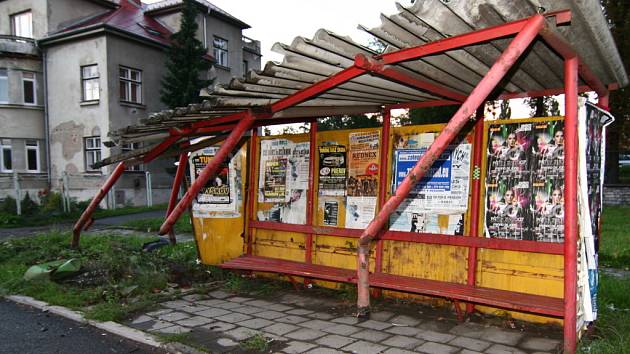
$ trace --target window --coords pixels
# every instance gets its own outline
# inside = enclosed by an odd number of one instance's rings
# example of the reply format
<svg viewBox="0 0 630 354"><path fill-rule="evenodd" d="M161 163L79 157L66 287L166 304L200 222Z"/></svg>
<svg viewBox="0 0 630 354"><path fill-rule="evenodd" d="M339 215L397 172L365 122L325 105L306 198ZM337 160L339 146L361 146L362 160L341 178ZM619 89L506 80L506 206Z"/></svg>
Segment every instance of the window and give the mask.
<svg viewBox="0 0 630 354"><path fill-rule="evenodd" d="M123 153L130 152L137 149L141 148L141 143L130 143L128 144L123 144L122 147L122 151ZM139 164L135 165L126 167L125 171L144 171L143 166L142 164Z"/></svg>
<svg viewBox="0 0 630 354"><path fill-rule="evenodd" d="M36 105L36 89L35 74L32 72L22 72L23 96L23 100L24 104L31 105Z"/></svg>
<svg viewBox="0 0 630 354"><path fill-rule="evenodd" d="M7 103L9 102L8 91L8 73L6 68L0 68L0 103Z"/></svg>
<svg viewBox="0 0 630 354"><path fill-rule="evenodd" d="M32 172L40 172L40 168L39 143L37 140L26 140L26 165L27 171Z"/></svg>
<svg viewBox="0 0 630 354"><path fill-rule="evenodd" d="M221 66L228 67L228 41L219 37L215 37L213 41L213 54L216 61L216 64Z"/></svg>
<svg viewBox="0 0 630 354"><path fill-rule="evenodd" d="M100 137L84 137L85 155L85 166L86 164L85 171L100 171L100 169L96 169L92 168L93 164L101 160L101 141Z"/></svg>
<svg viewBox="0 0 630 354"><path fill-rule="evenodd" d="M10 139L0 139L0 148L1 152L0 157L0 172L13 172L12 163L12 147Z"/></svg>
<svg viewBox="0 0 630 354"><path fill-rule="evenodd" d="M243 60L243 76L246 76L249 69L249 65L247 60Z"/></svg>
<svg viewBox="0 0 630 354"><path fill-rule="evenodd" d="M11 16L12 34L18 37L33 38L32 17L31 11L27 11L17 14Z"/></svg>
<svg viewBox="0 0 630 354"><path fill-rule="evenodd" d="M94 101L99 100L100 91L98 67L95 63L94 65L82 66L81 69L82 91L82 101Z"/></svg>
<svg viewBox="0 0 630 354"><path fill-rule="evenodd" d="M120 100L124 102L128 102L140 104L142 103L142 71L124 67L119 67L120 95Z"/></svg>

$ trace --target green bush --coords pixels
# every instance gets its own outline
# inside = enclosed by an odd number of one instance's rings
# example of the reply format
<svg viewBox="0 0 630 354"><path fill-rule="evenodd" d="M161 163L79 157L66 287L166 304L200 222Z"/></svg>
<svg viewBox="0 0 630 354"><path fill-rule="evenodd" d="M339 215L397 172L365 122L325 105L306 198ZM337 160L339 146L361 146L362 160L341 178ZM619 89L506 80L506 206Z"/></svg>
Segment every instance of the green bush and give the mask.
<svg viewBox="0 0 630 354"><path fill-rule="evenodd" d="M39 210L39 206L36 202L32 200L28 192L27 191L24 197L21 202L21 209L22 215L32 215L36 214Z"/></svg>
<svg viewBox="0 0 630 354"><path fill-rule="evenodd" d="M43 212L47 213L62 212L63 208L62 203L62 198L61 194L56 192L49 191L42 194L41 199L41 207Z"/></svg>
<svg viewBox="0 0 630 354"><path fill-rule="evenodd" d="M3 212L11 214L16 214L17 212L17 207L16 200L10 196L6 196L1 206L0 210Z"/></svg>
<svg viewBox="0 0 630 354"><path fill-rule="evenodd" d="M20 219L18 216L11 213L3 212L5 211L0 211L0 226L7 226L16 225L19 223Z"/></svg>

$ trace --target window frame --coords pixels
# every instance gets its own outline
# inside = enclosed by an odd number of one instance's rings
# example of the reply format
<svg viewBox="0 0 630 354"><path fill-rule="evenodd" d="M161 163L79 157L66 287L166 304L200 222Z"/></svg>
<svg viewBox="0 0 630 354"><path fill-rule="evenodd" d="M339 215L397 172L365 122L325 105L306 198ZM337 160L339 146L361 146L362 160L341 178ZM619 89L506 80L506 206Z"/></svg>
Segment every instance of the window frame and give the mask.
<svg viewBox="0 0 630 354"><path fill-rule="evenodd" d="M4 76L0 74L0 85L2 85L1 81L4 81L6 85L6 91L7 95L6 97L6 101L2 100L1 96L0 99L0 104L8 104L9 102L9 72L8 68L0 68L0 73L5 72Z"/></svg>
<svg viewBox="0 0 630 354"><path fill-rule="evenodd" d="M36 73L31 71L23 71L21 72L22 84L22 101L24 105L33 106L37 105L37 84ZM28 81L32 82L32 86L33 92L32 94L33 98L33 102L26 102L26 91L24 85L26 81ZM31 78L27 78L23 75L27 73L31 74L34 76Z"/></svg>
<svg viewBox="0 0 630 354"><path fill-rule="evenodd" d="M213 40L213 55L215 60L215 64L219 66L229 68L229 41L219 36L214 35ZM225 43L225 48L219 45L220 41ZM224 63L221 58L225 57ZM224 53L224 56L220 55ZM219 55L216 54L219 53Z"/></svg>
<svg viewBox="0 0 630 354"><path fill-rule="evenodd" d="M121 147L121 151L122 153L129 152L142 148L142 143L138 142L133 143L123 144ZM125 168L125 172L144 172L144 164L135 164L137 165L127 166Z"/></svg>
<svg viewBox="0 0 630 354"><path fill-rule="evenodd" d="M101 168L93 169L88 161L88 156L93 154L95 155L92 159L96 162L102 160L102 152L101 148L102 144L100 136L89 136L83 138L84 150L84 160L85 172L92 173L97 172L95 173L101 172ZM92 141L94 142L98 141L98 147L88 147L88 141ZM97 144L92 143L93 146ZM95 158L98 157L98 159Z"/></svg>
<svg viewBox="0 0 630 354"><path fill-rule="evenodd" d="M143 105L143 86L142 84L143 74L142 70L121 65L120 64L118 72L119 92L119 98L120 102L139 105ZM131 101L131 90L134 83L137 85L138 89L137 93L139 100L137 101ZM131 75L132 71L138 73L139 80L132 80ZM122 92L123 83L124 83L128 97L123 98L122 96L123 90ZM128 73L128 77L121 76L121 70L124 70Z"/></svg>
<svg viewBox="0 0 630 354"><path fill-rule="evenodd" d="M32 173L41 173L40 145L39 140L31 139L26 139L25 142L25 171ZM29 150L35 150L35 157L36 169L29 169ZM29 145L29 142L34 142L36 145Z"/></svg>
<svg viewBox="0 0 630 354"><path fill-rule="evenodd" d="M14 171L13 160L13 148L11 139L0 139L0 172L3 173L11 173ZM6 170L5 166L4 153L5 149L10 151L11 162L10 160L11 168Z"/></svg>
<svg viewBox="0 0 630 354"><path fill-rule="evenodd" d="M26 38L34 38L33 33L33 18L31 9L28 9L23 11L16 13L10 15L11 31L12 35L17 37ZM19 35L17 29L18 29L16 21L16 19L21 17L27 15L30 17L29 26L30 35Z"/></svg>
<svg viewBox="0 0 630 354"><path fill-rule="evenodd" d="M81 102L96 102L100 101L100 73L98 69L98 64L89 64L80 66L81 86ZM87 95L86 84L90 81L95 81L97 85L96 96L98 97L94 98L87 99ZM96 76L88 77L84 77L84 69L90 67L96 67Z"/></svg>

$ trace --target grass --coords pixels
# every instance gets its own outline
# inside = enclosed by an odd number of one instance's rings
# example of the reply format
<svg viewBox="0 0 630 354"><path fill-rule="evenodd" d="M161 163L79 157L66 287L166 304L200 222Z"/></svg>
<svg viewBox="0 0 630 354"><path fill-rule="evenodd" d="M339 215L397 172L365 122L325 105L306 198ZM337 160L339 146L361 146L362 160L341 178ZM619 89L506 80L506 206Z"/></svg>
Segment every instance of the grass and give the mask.
<svg viewBox="0 0 630 354"><path fill-rule="evenodd" d="M630 228L630 207L607 206L609 207L604 207L604 211L602 217L602 239L600 243L599 260L601 266L608 267L618 268L627 270L630 266L630 234L628 231Z"/></svg>
<svg viewBox="0 0 630 354"><path fill-rule="evenodd" d="M11 240L0 243L0 295L9 294L23 294L55 305L59 305L86 312L86 317L103 321L121 321L140 311L149 309L158 302L172 298L177 292L170 284L175 283L182 287L187 287L213 280L210 267L196 264L197 253L194 243L183 243L173 246L166 246L152 252L144 252L140 249L144 243L156 239L151 237L107 236L82 236L81 249L73 250L68 247L70 235L66 233L52 233L34 237ZM77 258L82 262L82 273L63 282L43 281L26 281L22 278L25 271L32 265L58 259L68 259Z"/></svg>
<svg viewBox="0 0 630 354"><path fill-rule="evenodd" d="M619 182L622 183L630 183L630 165L623 165L625 166L620 166L619 171Z"/></svg>
<svg viewBox="0 0 630 354"><path fill-rule="evenodd" d="M164 218L159 217L157 218L148 218L133 220L123 224L126 227L135 230L147 232L153 232L158 230L164 221ZM185 212L178 220L174 226L175 232L184 233L193 233L193 226L191 223L189 213Z"/></svg>
<svg viewBox="0 0 630 354"><path fill-rule="evenodd" d="M245 340L240 343L241 347L246 350L264 352L269 348L269 343L265 337L261 334L257 334Z"/></svg>

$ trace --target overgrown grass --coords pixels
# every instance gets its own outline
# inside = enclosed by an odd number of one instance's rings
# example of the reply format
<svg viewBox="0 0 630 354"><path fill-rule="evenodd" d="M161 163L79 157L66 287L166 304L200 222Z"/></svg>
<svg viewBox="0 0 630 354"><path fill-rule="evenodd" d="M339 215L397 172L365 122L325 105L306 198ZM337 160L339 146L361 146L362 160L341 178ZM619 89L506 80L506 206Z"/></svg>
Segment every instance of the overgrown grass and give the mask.
<svg viewBox="0 0 630 354"><path fill-rule="evenodd" d="M602 238L600 243L599 260L601 266L625 269L630 268L630 207L610 206L605 206L602 218Z"/></svg>
<svg viewBox="0 0 630 354"><path fill-rule="evenodd" d="M165 246L152 252L144 252L140 249L144 243L156 239L148 237L96 236L83 235L79 251L68 248L70 235L66 233L43 234L36 237L11 240L0 243L0 294L18 294L27 295L50 303L84 311L87 317L105 321L111 320L116 321L122 320L134 313L148 308L160 301L173 297L165 289L173 289L169 284L177 283L179 287L188 287L211 280L211 267L196 264L197 255L194 243L181 243L175 246ZM43 281L23 281L23 274L31 265L59 259L80 258L82 265L82 273L63 282ZM170 293L177 293L176 289Z"/></svg>
<svg viewBox="0 0 630 354"><path fill-rule="evenodd" d="M246 350L262 352L266 352L269 347L269 341L261 334L257 334L245 340L240 343L241 347Z"/></svg>
<svg viewBox="0 0 630 354"><path fill-rule="evenodd" d="M626 279L607 276L600 277L600 284L598 294L598 319L595 323L595 330L593 335L584 339L580 344L578 353L619 354L626 354L630 353L630 298L628 295L630 292L630 279Z"/></svg>
<svg viewBox="0 0 630 354"><path fill-rule="evenodd" d="M164 221L164 218L147 218L143 219L132 220L122 225L129 228L135 230L147 232L154 232L158 230ZM193 227L191 223L190 217L188 212L185 212L178 220L174 226L175 232L186 233L193 233Z"/></svg>

